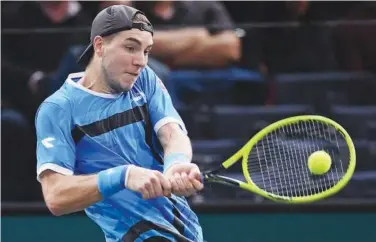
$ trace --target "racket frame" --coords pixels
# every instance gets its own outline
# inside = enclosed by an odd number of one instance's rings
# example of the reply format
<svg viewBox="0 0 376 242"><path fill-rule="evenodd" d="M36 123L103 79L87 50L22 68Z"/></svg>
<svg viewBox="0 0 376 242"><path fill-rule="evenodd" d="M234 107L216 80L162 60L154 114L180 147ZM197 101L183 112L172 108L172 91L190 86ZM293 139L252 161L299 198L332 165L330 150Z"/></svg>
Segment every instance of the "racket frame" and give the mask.
<svg viewBox="0 0 376 242"><path fill-rule="evenodd" d="M315 115L300 115L283 119L273 123L261 130L256 134L237 152L232 156L223 162L219 168L202 173L203 179L206 182L212 182L224 184L230 186L235 186L262 196L269 199L279 202L288 203L307 203L317 201L333 195L337 193L345 187L350 180L355 170L356 164L356 151L352 139L345 129L338 123L326 117ZM334 186L323 192L307 196L295 197L280 196L261 189L252 182L251 175L248 170L248 157L253 147L261 140L270 133L281 127L282 127L302 121L308 121L313 120L328 124L342 134L349 151L349 164L345 173L343 176ZM246 182L244 182L231 178L219 175L217 174L227 169L239 161L242 160L242 169Z"/></svg>

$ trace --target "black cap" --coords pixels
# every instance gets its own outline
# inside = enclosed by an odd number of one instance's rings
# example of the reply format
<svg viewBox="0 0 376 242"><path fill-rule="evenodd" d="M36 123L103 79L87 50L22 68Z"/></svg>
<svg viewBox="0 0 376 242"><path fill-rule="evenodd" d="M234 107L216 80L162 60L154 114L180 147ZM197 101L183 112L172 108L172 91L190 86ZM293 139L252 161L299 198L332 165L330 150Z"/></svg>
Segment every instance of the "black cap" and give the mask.
<svg viewBox="0 0 376 242"><path fill-rule="evenodd" d="M135 16L139 13L145 15L144 13L134 8L124 5L114 5L104 9L97 14L92 23L91 30L90 43L88 46L79 58L78 63L86 62L86 65L91 57L92 57L94 49L93 48L93 41L96 36L100 36L104 37L115 33L134 28L144 31L147 31L153 34L153 28L151 24L139 23L134 23L133 20Z"/></svg>

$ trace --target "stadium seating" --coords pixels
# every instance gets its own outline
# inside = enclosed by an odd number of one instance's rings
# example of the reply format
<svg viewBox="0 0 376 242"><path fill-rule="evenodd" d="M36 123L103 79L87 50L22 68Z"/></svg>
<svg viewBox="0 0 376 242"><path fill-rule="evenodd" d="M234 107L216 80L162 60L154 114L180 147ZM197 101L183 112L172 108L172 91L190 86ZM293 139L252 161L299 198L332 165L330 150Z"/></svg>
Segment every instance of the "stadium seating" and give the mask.
<svg viewBox="0 0 376 242"><path fill-rule="evenodd" d="M213 122L212 123L213 132L216 138L233 138L246 140L250 138L260 130L270 124L281 119L297 115L312 114L313 108L307 105L279 105L277 106L252 106L248 107L234 106L216 106L211 110Z"/></svg>
<svg viewBox="0 0 376 242"><path fill-rule="evenodd" d="M220 139L218 140L192 140L193 156L193 161L200 166L201 169L210 169L214 167L218 167L218 165L232 155L245 144L241 140L231 139ZM240 171L242 169L239 167L234 167L234 170Z"/></svg>
<svg viewBox="0 0 376 242"><path fill-rule="evenodd" d="M238 150L244 143L238 140L232 139L221 139L219 140L192 140L192 146L194 153L205 154L217 154L223 156L228 156L232 154Z"/></svg>
<svg viewBox="0 0 376 242"><path fill-rule="evenodd" d="M248 106L226 105L217 105L212 107L206 106L195 107L179 106L177 109L185 123L186 123L189 134L192 139L239 139L243 140L251 138L255 133L267 125L271 123L290 116L314 113L313 108L307 105L290 105L264 106Z"/></svg>
<svg viewBox="0 0 376 242"><path fill-rule="evenodd" d="M357 157L357 170L360 171L372 170L376 171L376 106L357 106L337 105L333 105L330 110L330 117L346 129L349 134L352 138L356 149Z"/></svg>
<svg viewBox="0 0 376 242"><path fill-rule="evenodd" d="M208 107L202 106L196 108L183 105L175 105L176 109L185 123L189 135L191 139L207 139L214 138L210 128L211 122L211 117L208 111Z"/></svg>
<svg viewBox="0 0 376 242"><path fill-rule="evenodd" d="M330 117L343 126L354 139L365 139L376 140L376 106L353 106L339 105L335 105L331 107L330 113Z"/></svg>
<svg viewBox="0 0 376 242"><path fill-rule="evenodd" d="M326 114L331 104L351 104L352 100L356 99L355 95L359 95L359 93L355 93L354 88L360 85L360 83L364 84L368 82L374 82L376 78L375 76L369 73L325 72L321 73L307 73L285 74L280 74L274 77L275 93L275 100L277 104L310 104L314 105L315 109L322 114Z"/></svg>
<svg viewBox="0 0 376 242"><path fill-rule="evenodd" d="M358 171L369 171L371 170L376 171L376 144L375 142L371 142L368 140L353 140L356 151L356 158L357 162L356 169Z"/></svg>
<svg viewBox="0 0 376 242"><path fill-rule="evenodd" d="M177 70L171 71L169 80L167 83L167 87L172 95L175 102L181 102L188 105L205 103L210 105L221 104L233 104L246 103L263 104L267 91L267 86L263 76L259 72L236 67L229 67L229 68L209 70Z"/></svg>

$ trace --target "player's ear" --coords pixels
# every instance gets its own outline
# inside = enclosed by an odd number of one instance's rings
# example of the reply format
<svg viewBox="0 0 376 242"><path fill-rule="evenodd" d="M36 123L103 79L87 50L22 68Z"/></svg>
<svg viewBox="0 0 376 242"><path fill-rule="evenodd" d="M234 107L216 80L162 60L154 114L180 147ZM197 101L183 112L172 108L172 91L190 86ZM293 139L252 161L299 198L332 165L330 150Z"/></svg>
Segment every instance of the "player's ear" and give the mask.
<svg viewBox="0 0 376 242"><path fill-rule="evenodd" d="M94 39L93 44L94 52L100 57L104 56L103 55L104 49L104 41L102 37L100 36L96 36Z"/></svg>

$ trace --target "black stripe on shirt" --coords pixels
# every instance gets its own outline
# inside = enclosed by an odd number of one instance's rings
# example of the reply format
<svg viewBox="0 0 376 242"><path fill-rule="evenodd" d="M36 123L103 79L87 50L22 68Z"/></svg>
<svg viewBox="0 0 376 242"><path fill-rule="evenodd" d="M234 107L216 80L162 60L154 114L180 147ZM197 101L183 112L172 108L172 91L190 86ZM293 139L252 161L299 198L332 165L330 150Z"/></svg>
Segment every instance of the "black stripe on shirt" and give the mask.
<svg viewBox="0 0 376 242"><path fill-rule="evenodd" d="M84 135L87 135L91 137L98 136L124 126L138 122L143 120L142 112L147 112L147 107L145 103L143 106L138 106L120 113L115 114L104 119L96 121L92 123L83 126L75 125L75 127L71 133L75 143L77 143L81 140Z"/></svg>
<svg viewBox="0 0 376 242"><path fill-rule="evenodd" d="M152 141L153 129L148 110L147 103L141 106L137 106L133 108L120 113L118 113L104 119L96 121L92 123L83 126L75 125L75 128L71 132L73 139L76 144L86 135L91 137L98 136L111 131L118 128L131 124L144 120L145 136L145 142L150 148L154 158L163 165L163 160L156 150L154 146Z"/></svg>
<svg viewBox="0 0 376 242"><path fill-rule="evenodd" d="M151 120L149 115L148 108L145 103L145 109L141 109L139 110L140 114L145 122L145 141L146 143L150 148L154 158L159 162L162 164L163 164L163 160L161 156L158 153L153 144L153 129Z"/></svg>
<svg viewBox="0 0 376 242"><path fill-rule="evenodd" d="M151 230L153 230L170 234L175 238L177 242L191 242L191 240L187 239L187 238L180 234L170 230L169 228L162 225L158 225L150 221L145 220L141 220L132 226L122 238L122 241L127 242L132 242L139 238L142 234Z"/></svg>
<svg viewBox="0 0 376 242"><path fill-rule="evenodd" d="M172 211L174 215L173 223L172 221L174 227L180 232L178 233L184 234L185 227L184 224L181 219L181 215L177 208L176 209L176 205L177 203L175 199L169 198L173 205L173 209Z"/></svg>

